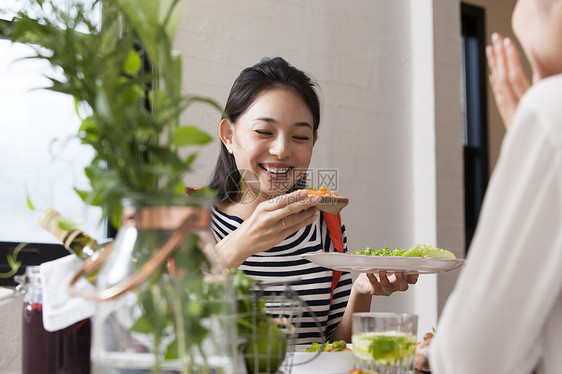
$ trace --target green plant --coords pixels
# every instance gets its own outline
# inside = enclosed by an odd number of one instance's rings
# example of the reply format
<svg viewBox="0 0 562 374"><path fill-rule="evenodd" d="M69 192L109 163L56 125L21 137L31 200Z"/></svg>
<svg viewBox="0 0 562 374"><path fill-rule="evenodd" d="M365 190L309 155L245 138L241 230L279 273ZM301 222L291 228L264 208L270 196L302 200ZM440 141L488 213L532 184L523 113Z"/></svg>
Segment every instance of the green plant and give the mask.
<svg viewBox="0 0 562 374"><path fill-rule="evenodd" d="M21 266L21 261L18 261L18 256L21 251L28 243L20 243L20 244L16 246L11 254L7 254L7 258L8 266L10 267L10 271L4 273L0 273L0 278L9 278L15 275Z"/></svg>
<svg viewBox="0 0 562 374"><path fill-rule="evenodd" d="M209 98L183 95L181 57L172 50L172 43L180 20L182 0L27 0L13 22L0 24L3 32L15 42L31 43L35 48L34 58L46 60L55 68L55 74L49 77L51 84L47 89L70 95L74 98L81 125L76 135L84 145L93 148L94 157L84 171L92 187L88 190L76 190L86 204L102 207L102 217L108 219L119 228L123 199L132 196L147 196L152 200L171 202L184 195L184 176L191 168L197 152L181 157L180 148L205 145L213 139L195 126L180 125L180 113L194 103L203 103L221 111L221 107ZM191 235L184 244L183 252L177 249L172 256L178 273L174 276L170 275L165 265L154 271L150 279L137 289L137 307L142 311L130 329L135 332L152 336L156 356L154 372L161 371L159 352L164 351L164 359L178 359L182 361L182 371L188 373L194 370L190 356L195 352L204 356L202 343L208 332L203 321L222 307L206 302L215 294L225 295L221 287L203 281L206 259L198 250L198 235ZM147 233L150 251L160 247L159 233ZM174 329L174 341L163 342L164 330ZM211 371L204 361L197 370L207 373ZM208 196L211 191L201 191L196 194ZM199 196L190 196L196 202Z"/></svg>
<svg viewBox="0 0 562 374"><path fill-rule="evenodd" d="M64 2L51 0L28 0L11 24L2 24L3 31L15 42L31 42L37 54L30 57L47 60L56 69L57 75L49 77L51 84L48 89L73 96L82 124L77 135L83 143L93 148L95 156L85 170L91 186L90 190L76 190L87 204L102 207L103 218L110 218L114 226L119 226L122 198L137 193L165 196L184 194L183 176L192 166L196 153L182 157L178 151L185 146L202 146L213 139L196 126L180 126L180 113L194 103L204 103L222 111L217 103L207 98L183 95L181 57L172 50L172 42L181 17L181 0L73 0Z"/></svg>
<svg viewBox="0 0 562 374"><path fill-rule="evenodd" d="M240 270L232 269L231 273L236 291L237 300L236 304L238 336L242 339L238 349L243 356L248 373L252 374L276 372L283 362L286 354L288 344L286 336L266 313L265 299L252 293L252 289L258 282Z"/></svg>

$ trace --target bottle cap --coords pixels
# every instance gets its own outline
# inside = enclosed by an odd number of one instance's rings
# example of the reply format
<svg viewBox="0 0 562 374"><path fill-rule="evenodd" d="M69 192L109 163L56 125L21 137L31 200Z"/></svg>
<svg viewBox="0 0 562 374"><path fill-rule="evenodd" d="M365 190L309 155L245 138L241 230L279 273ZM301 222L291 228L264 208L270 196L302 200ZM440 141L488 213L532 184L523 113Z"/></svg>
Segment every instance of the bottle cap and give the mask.
<svg viewBox="0 0 562 374"><path fill-rule="evenodd" d="M41 213L39 220L40 225L47 231L57 238L63 244L69 232L69 231L61 229L58 224L59 220L63 219L59 212L53 209L49 208Z"/></svg>

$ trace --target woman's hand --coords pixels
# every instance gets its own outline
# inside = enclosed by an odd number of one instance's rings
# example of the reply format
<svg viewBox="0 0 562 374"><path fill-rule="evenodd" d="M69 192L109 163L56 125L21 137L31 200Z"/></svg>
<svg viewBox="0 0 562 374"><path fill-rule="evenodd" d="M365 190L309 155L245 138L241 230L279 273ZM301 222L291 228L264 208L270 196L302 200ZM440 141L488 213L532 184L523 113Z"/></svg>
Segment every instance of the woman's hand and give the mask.
<svg viewBox="0 0 562 374"><path fill-rule="evenodd" d="M523 69L519 54L513 42L508 38L504 38L498 33L492 34L492 45L486 47L487 58L490 71L489 79L498 109L504 123L504 126L508 129L520 99L530 86L531 84Z"/></svg>
<svg viewBox="0 0 562 374"><path fill-rule="evenodd" d="M381 271L377 274L369 273L361 273L355 281L353 285L354 290L360 294L382 296L389 296L393 293L399 291L406 291L409 287L410 284L415 284L418 279L418 274L405 274L401 272L388 275L385 271Z"/></svg>
<svg viewBox="0 0 562 374"><path fill-rule="evenodd" d="M244 221L239 228L223 239L217 246L226 260L228 266L237 267L241 264L250 256L256 253L261 252L273 247L292 234L314 222L317 216L315 206L319 203L313 198L308 198L307 191L296 191L263 202L258 205L249 218Z"/></svg>

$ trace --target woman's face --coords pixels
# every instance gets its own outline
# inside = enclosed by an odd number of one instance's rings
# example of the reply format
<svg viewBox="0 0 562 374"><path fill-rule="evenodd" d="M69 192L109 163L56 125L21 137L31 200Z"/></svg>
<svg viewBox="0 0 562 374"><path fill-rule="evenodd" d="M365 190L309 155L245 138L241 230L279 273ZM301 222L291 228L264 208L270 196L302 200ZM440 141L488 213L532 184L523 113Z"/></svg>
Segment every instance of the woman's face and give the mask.
<svg viewBox="0 0 562 374"><path fill-rule="evenodd" d="M562 0L518 0L513 13L512 20L512 27L524 50L533 70L533 78L535 81L549 76L562 73Z"/></svg>
<svg viewBox="0 0 562 374"><path fill-rule="evenodd" d="M274 88L261 93L254 102L238 120L236 124L221 123L221 136L227 148L233 151L237 166L246 183L242 187L249 189L253 196L260 196L260 201L273 196L286 193L300 178L306 171L309 165L316 137L313 130L313 117L311 112L300 97L292 91L284 88Z"/></svg>

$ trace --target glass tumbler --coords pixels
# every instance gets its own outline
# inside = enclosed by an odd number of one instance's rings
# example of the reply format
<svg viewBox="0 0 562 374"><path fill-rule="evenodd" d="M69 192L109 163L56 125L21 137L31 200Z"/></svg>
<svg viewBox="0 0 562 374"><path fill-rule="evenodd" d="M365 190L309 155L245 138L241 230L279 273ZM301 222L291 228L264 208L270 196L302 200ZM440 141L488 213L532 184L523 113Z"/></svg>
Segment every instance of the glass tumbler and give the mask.
<svg viewBox="0 0 562 374"><path fill-rule="evenodd" d="M413 374L416 344L418 315L408 314L386 313L354 313L352 321L352 338L355 367L362 369L372 370L382 374Z"/></svg>

